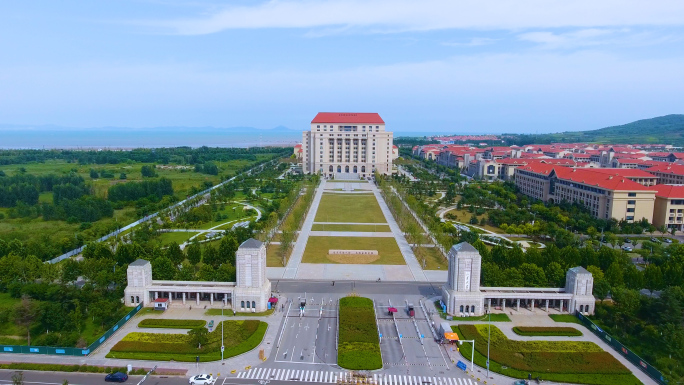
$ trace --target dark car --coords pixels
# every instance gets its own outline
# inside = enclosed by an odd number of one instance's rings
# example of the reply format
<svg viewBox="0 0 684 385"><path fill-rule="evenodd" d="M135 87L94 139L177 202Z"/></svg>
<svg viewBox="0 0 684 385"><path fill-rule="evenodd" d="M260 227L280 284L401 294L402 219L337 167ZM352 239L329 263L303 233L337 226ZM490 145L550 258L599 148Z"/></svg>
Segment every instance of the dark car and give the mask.
<svg viewBox="0 0 684 385"><path fill-rule="evenodd" d="M626 243L631 243L631 240L629 238L625 238L624 241Z"/></svg>
<svg viewBox="0 0 684 385"><path fill-rule="evenodd" d="M108 374L105 378L106 383L107 382L124 382L128 380L128 375L124 373L120 372L116 372L114 373Z"/></svg>

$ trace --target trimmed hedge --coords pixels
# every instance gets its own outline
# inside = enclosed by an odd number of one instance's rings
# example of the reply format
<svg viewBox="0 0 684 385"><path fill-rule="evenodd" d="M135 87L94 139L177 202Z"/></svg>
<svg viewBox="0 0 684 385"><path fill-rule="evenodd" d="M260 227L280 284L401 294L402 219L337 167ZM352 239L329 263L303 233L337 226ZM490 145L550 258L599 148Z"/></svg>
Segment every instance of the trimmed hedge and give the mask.
<svg viewBox="0 0 684 385"><path fill-rule="evenodd" d="M188 362L195 362L195 357L199 355L202 362L221 360L220 348L221 344L221 323L218 323L214 331L208 334L208 342L200 349L190 344L190 337L186 334L174 334L144 333L134 332L127 335L112 348L106 357L111 358L155 360L170 360ZM224 343L225 349L224 358L232 357L250 351L260 344L267 330L268 324L257 320L245 320L243 321L224 321Z"/></svg>
<svg viewBox="0 0 684 385"><path fill-rule="evenodd" d="M372 370L382 368L382 361L374 309L372 300L360 297L346 297L339 300L339 332L338 365L344 368L352 370Z"/></svg>
<svg viewBox="0 0 684 385"><path fill-rule="evenodd" d="M513 330L516 334L523 336L571 336L569 337L581 336L584 334L577 329L570 327L530 327L520 326L518 327L514 327Z"/></svg>
<svg viewBox="0 0 684 385"><path fill-rule="evenodd" d="M574 323L582 325L581 321L574 315L570 314L550 314L549 317L553 319L556 322L561 322Z"/></svg>
<svg viewBox="0 0 684 385"><path fill-rule="evenodd" d="M640 383L632 373L611 355L592 342L568 341L516 341L507 339L499 329L492 326L492 334L490 354L490 370L515 378L527 378L530 372L534 378L538 376L545 380L559 382L579 383L597 385L636 385ZM452 327L464 339L475 339L475 363L482 367L486 367L487 342L487 325L461 325ZM469 360L472 350L472 345L468 343L463 343L460 348L461 354Z"/></svg>
<svg viewBox="0 0 684 385"><path fill-rule="evenodd" d="M138 327L147 328L167 328L188 329L192 329L206 326L206 321L202 320L164 319L156 319L152 318L150 319L144 319L138 323Z"/></svg>
<svg viewBox="0 0 684 385"><path fill-rule="evenodd" d="M107 373L122 372L126 373L127 368L123 367L105 367L86 365L70 365L50 364L28 363L11 363L9 364L0 364L0 369L19 370L32 370L39 371L62 372L76 372L99 373ZM139 374L147 374L147 369L140 368L129 373L134 375Z"/></svg>

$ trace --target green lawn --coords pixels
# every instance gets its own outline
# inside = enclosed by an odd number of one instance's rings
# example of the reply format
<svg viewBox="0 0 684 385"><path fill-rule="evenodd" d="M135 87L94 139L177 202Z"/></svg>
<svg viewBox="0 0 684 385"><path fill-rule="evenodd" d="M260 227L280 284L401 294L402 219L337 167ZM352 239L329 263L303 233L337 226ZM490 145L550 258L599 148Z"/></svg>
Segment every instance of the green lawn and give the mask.
<svg viewBox="0 0 684 385"><path fill-rule="evenodd" d="M582 324L580 320L575 316L571 314L550 314L549 317L551 318L556 322L566 322L571 323Z"/></svg>
<svg viewBox="0 0 684 385"><path fill-rule="evenodd" d="M336 222L359 223L386 223L386 220L374 195L365 195L324 193L317 211L315 218L315 222Z"/></svg>
<svg viewBox="0 0 684 385"><path fill-rule="evenodd" d="M353 237L325 237L311 236L308 240L302 261L304 263L362 263L386 265L404 265L405 261L397 244L395 238ZM340 262L341 256L331 256L327 254L331 249L348 250L378 250L378 256L368 256L362 255L345 257Z"/></svg>
<svg viewBox="0 0 684 385"><path fill-rule="evenodd" d="M216 361L221 359L221 323L217 323L214 330L208 334L208 341L200 348L191 343L190 337L186 334L141 333L137 332L129 333L110 350L106 357L122 359L136 359L160 361L166 361L195 362L196 356L200 356L200 362ZM255 348L261 343L268 326L265 322L254 320L223 321L223 338L225 346L224 358L232 357L249 351Z"/></svg>
<svg viewBox="0 0 684 385"><path fill-rule="evenodd" d="M197 234L197 232L168 232L159 234L159 241L162 245L166 245L175 242L179 245L189 240L193 236Z"/></svg>
<svg viewBox="0 0 684 385"><path fill-rule="evenodd" d="M379 369L383 367L379 342L379 338L372 299L358 297L346 297L339 300L339 336L338 365L343 368L353 370L372 370Z"/></svg>
<svg viewBox="0 0 684 385"><path fill-rule="evenodd" d="M448 264L447 260L437 247L418 247L414 249L414 253L418 261L425 270L448 270Z"/></svg>
<svg viewBox="0 0 684 385"><path fill-rule="evenodd" d="M524 341L510 340L496 327L492 325L490 345L490 370L516 378L527 378L530 373L534 379L539 376L546 381L600 385L636 385L640 383L629 370L611 355L592 342L574 341ZM463 339L475 340L475 363L482 367L486 366L488 344L487 341L488 325L459 325L451 328ZM471 356L473 346L469 343L463 343L460 347L461 354L468 360Z"/></svg>
<svg viewBox="0 0 684 385"><path fill-rule="evenodd" d="M484 316L462 317L453 317L453 320L458 321L473 321L471 322L481 321L488 322L490 319L489 315L482 315ZM491 313L491 322L509 322L511 321L507 314L503 313Z"/></svg>
<svg viewBox="0 0 684 385"><path fill-rule="evenodd" d="M362 225L340 224L314 224L312 227L312 231L343 231L366 232L391 232L389 225Z"/></svg>
<svg viewBox="0 0 684 385"><path fill-rule="evenodd" d="M282 260L278 254L279 249L280 245L269 244L267 247L267 267L284 267ZM286 253L288 254L285 258L289 257L291 250Z"/></svg>
<svg viewBox="0 0 684 385"><path fill-rule="evenodd" d="M572 327L529 327L519 326L512 329L516 334L523 336L583 336L582 332Z"/></svg>

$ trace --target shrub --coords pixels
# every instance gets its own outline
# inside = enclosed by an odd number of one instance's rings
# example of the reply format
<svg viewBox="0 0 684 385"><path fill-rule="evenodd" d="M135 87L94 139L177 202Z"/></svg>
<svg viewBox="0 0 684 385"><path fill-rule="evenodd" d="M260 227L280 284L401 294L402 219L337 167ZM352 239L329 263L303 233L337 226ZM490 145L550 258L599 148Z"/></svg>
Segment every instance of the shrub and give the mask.
<svg viewBox="0 0 684 385"><path fill-rule="evenodd" d="M354 370L370 370L382 368L382 362L373 302L369 298L353 297L340 298L338 364L344 368Z"/></svg>
<svg viewBox="0 0 684 385"><path fill-rule="evenodd" d="M516 334L524 336L583 336L582 332L574 328L570 327L527 327L522 326L518 327L514 327L513 330Z"/></svg>
<svg viewBox="0 0 684 385"><path fill-rule="evenodd" d="M162 319L145 319L139 322L138 327L151 328L170 328L187 329L191 329L205 326L206 321L202 320L196 320Z"/></svg>

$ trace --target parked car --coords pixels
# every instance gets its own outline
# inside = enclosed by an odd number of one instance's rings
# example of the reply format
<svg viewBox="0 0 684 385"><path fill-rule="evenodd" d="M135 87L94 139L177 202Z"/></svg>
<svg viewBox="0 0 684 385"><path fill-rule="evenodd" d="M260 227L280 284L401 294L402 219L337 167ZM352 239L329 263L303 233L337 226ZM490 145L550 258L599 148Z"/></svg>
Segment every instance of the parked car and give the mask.
<svg viewBox="0 0 684 385"><path fill-rule="evenodd" d="M633 251L633 248L631 246L625 245L621 248L625 251L629 252Z"/></svg>
<svg viewBox="0 0 684 385"><path fill-rule="evenodd" d="M660 241L656 238L654 237L653 237L649 239L651 240L649 241L656 243Z"/></svg>
<svg viewBox="0 0 684 385"><path fill-rule="evenodd" d="M664 242L668 243L672 243L673 241L669 238L664 238L664 240L663 238Z"/></svg>
<svg viewBox="0 0 684 385"><path fill-rule="evenodd" d="M200 374L195 376L194 376L189 379L189 384L192 385L210 385L214 383L215 382L215 378L213 378L211 374Z"/></svg>
<svg viewBox="0 0 684 385"><path fill-rule="evenodd" d="M105 379L106 382L121 382L119 383L125 382L128 380L128 376L126 373L118 372L114 372L116 373L111 373L106 376Z"/></svg>
<svg viewBox="0 0 684 385"><path fill-rule="evenodd" d="M631 240L629 238L625 238L624 241L626 243L631 243Z"/></svg>
<svg viewBox="0 0 684 385"><path fill-rule="evenodd" d="M514 385L527 385L530 383L526 380L520 379L521 380L516 380L514 383Z"/></svg>

